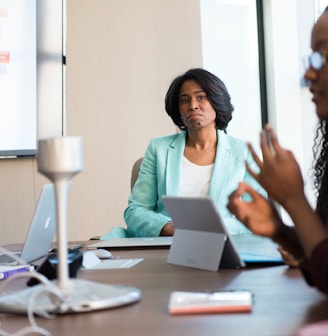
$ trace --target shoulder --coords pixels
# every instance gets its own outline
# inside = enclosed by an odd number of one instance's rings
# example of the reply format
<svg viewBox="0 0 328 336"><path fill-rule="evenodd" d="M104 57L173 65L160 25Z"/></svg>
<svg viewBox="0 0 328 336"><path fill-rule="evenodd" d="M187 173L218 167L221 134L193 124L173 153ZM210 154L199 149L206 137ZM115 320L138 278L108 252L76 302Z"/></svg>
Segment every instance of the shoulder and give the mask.
<svg viewBox="0 0 328 336"><path fill-rule="evenodd" d="M232 149L230 150L236 151L249 152L246 141L229 135L225 133L222 131L218 131L219 140L219 144L221 140L221 142L224 146L229 147Z"/></svg>
<svg viewBox="0 0 328 336"><path fill-rule="evenodd" d="M184 142L185 136L185 132L180 132L182 133L178 133L160 137L155 137L150 140L150 144L153 146L168 146L172 144L177 141L179 141L178 142L183 140Z"/></svg>

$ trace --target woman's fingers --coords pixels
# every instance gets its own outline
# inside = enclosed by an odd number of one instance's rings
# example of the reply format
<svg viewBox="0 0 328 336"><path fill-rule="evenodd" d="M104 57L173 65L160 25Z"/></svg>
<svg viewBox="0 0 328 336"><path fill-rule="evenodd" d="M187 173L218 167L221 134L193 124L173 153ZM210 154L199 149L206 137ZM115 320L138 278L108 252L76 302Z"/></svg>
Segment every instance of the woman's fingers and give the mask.
<svg viewBox="0 0 328 336"><path fill-rule="evenodd" d="M251 143L247 143L247 145L254 160L259 167L263 166L262 165L262 161L261 160L255 151Z"/></svg>

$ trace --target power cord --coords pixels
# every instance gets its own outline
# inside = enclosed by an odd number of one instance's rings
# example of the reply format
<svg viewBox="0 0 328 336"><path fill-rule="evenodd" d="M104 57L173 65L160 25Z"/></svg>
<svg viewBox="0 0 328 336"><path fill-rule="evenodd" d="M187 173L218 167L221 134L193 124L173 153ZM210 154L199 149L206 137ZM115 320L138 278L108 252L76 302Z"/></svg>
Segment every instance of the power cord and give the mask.
<svg viewBox="0 0 328 336"><path fill-rule="evenodd" d="M35 320L35 315L45 318L51 319L56 317L55 311L61 310L59 309L64 300L62 294L55 285L48 280L45 276L33 270L14 274L4 280L0 287L1 293L5 293L5 290L9 283L18 278L30 278L32 277L38 280L43 285L34 289L32 294L29 298L27 305L27 314L30 325L21 329L14 333L10 333L1 328L0 329L0 336L22 336L34 333L45 336L51 336L52 334L47 330L38 326ZM47 293L49 298L54 305L53 313L43 309L39 308L36 303L37 298ZM17 263L25 265L27 263L18 256L13 254L12 252L0 247L0 252L9 255L15 259Z"/></svg>

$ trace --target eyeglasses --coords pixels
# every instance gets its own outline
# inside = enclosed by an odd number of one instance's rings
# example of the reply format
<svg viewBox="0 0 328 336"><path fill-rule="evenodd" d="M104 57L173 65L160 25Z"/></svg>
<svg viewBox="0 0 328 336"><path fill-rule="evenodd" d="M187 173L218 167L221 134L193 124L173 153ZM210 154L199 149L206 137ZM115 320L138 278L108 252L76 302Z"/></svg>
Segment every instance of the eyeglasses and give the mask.
<svg viewBox="0 0 328 336"><path fill-rule="evenodd" d="M327 54L318 51L314 51L307 59L307 69L310 65L313 69L317 70L319 70L326 64L327 58Z"/></svg>

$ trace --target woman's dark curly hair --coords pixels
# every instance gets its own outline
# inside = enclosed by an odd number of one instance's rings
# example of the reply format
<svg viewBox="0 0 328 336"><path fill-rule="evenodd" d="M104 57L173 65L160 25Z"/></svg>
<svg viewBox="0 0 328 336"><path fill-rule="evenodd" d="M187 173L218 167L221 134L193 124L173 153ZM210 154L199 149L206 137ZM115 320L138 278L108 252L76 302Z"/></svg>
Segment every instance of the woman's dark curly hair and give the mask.
<svg viewBox="0 0 328 336"><path fill-rule="evenodd" d="M225 85L219 78L208 71L200 68L195 68L189 70L183 74L174 79L169 88L166 94L165 101L165 109L168 114L176 125L182 130L187 130L186 126L182 122L179 108L180 90L184 82L191 79L199 84L206 94L209 101L216 113L216 117L215 121L217 130L218 129L226 131L228 124L232 118L232 113L234 109L233 105L231 103L231 98Z"/></svg>
<svg viewBox="0 0 328 336"><path fill-rule="evenodd" d="M328 162L328 126L327 121L320 121L315 133L314 144L312 148L314 157L314 162L313 166L314 170L314 186L317 192L317 200L316 211L319 216L325 224L327 220L328 210L328 171L327 166Z"/></svg>
<svg viewBox="0 0 328 336"><path fill-rule="evenodd" d="M317 201L316 208L316 212L320 217L323 223L326 223L328 219L328 170L327 166L328 162L328 125L326 120L320 120L317 128L315 132L314 144L312 148L314 159L313 167L314 171L314 186L316 190ZM324 13L328 11L328 5L323 12Z"/></svg>

